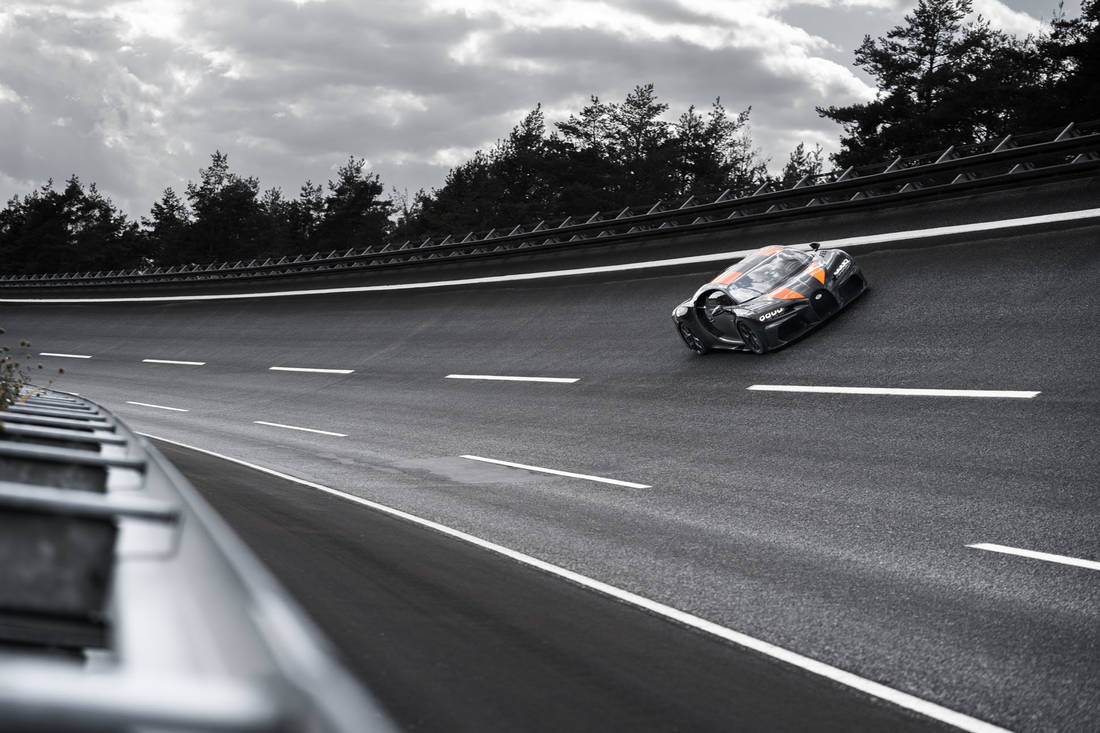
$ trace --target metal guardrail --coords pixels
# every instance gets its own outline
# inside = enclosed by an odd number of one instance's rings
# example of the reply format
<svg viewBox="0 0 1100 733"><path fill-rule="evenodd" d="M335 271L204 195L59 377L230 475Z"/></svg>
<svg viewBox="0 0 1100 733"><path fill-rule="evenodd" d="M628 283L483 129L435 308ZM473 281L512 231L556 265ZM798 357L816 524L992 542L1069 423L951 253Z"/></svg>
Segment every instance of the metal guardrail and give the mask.
<svg viewBox="0 0 1100 733"><path fill-rule="evenodd" d="M313 731L331 733L395 730L385 714L336 662L326 641L232 532L160 454L110 413L85 399L54 391L30 390L8 411L0 412L0 729L7 731Z"/></svg>
<svg viewBox="0 0 1100 733"><path fill-rule="evenodd" d="M524 253L596 243L603 244L674 234L685 234L775 219L832 212L872 204L884 204L996 186L1021 185L1036 179L1078 175L1100 169L1100 121L1078 125L1071 122L1066 128L977 144L894 160L886 163L805 177L790 188L772 191L765 185L748 197L733 197L728 190L702 201L695 197L579 217L570 216L555 224L543 220L530 227L519 225L505 231L497 229L435 239L281 258L123 271L0 276L0 287L61 287L200 282L367 269Z"/></svg>

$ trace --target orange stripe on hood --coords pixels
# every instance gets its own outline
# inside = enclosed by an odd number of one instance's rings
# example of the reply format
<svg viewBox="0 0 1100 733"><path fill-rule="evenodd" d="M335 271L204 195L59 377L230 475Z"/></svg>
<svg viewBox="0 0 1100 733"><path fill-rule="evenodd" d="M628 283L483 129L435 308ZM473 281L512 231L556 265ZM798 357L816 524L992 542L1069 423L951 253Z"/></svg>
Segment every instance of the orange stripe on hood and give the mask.
<svg viewBox="0 0 1100 733"><path fill-rule="evenodd" d="M797 292L787 288L779 288L767 294L767 297L778 299L785 299L789 300L798 299L804 299L805 296Z"/></svg>
<svg viewBox="0 0 1100 733"><path fill-rule="evenodd" d="M825 270L820 266L815 264L811 264L803 271L810 274L822 284L825 282Z"/></svg>

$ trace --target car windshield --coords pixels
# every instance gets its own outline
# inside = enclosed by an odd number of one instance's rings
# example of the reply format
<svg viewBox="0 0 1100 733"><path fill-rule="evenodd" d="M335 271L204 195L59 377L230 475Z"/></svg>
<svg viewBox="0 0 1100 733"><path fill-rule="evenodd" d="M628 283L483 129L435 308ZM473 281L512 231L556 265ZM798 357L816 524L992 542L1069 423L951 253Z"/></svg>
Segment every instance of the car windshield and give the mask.
<svg viewBox="0 0 1100 733"><path fill-rule="evenodd" d="M806 254L795 250L785 249L778 252L747 273L738 278L731 286L731 290L746 290L761 294L778 286L791 277L808 264L810 257Z"/></svg>

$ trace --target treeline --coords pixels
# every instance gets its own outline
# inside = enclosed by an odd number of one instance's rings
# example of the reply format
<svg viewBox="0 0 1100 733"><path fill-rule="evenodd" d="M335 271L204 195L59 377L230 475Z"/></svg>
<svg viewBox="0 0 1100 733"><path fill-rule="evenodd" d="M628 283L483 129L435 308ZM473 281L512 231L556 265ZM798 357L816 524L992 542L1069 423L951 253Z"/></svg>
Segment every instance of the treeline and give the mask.
<svg viewBox="0 0 1100 733"><path fill-rule="evenodd" d="M822 148L798 145L778 172L770 173L748 133L749 109L730 114L718 99L703 112L692 105L672 122L651 84L638 86L620 102L607 103L593 96L582 110L548 128L540 106L533 109L505 138L450 171L440 188L413 193L386 191L378 175L366 170L364 160L352 156L324 186L307 181L291 199L276 188L261 191L258 179L231 172L227 155L216 151L197 182L187 182L181 194L169 187L140 221L130 221L108 199L73 175L59 191L51 182L28 195L12 198L0 213L0 274L145 268L162 265L224 261L362 247L388 240L423 239L624 207L724 190L746 195L766 182L782 187L823 169ZM843 126L839 150L832 163L845 167L1022 132L1100 118L1100 0L1084 0L1080 18L1055 17L1041 34L1021 39L993 29L981 18L970 20L971 0L920 0L916 9L883 38L865 38L854 61L877 81L878 93L872 102L816 110Z"/></svg>
<svg viewBox="0 0 1100 733"><path fill-rule="evenodd" d="M131 221L92 185L85 187L75 175L58 191L51 182L23 197L13 197L0 213L0 273L74 272L154 267L158 265L226 261L364 246L380 242L392 229L390 200L382 198L384 188L377 175L365 171L363 159L350 158L324 188L307 180L296 199L287 200L277 187L261 192L258 180L231 172L227 154L215 152L208 167L200 171L200 181L187 183L183 198L169 187L140 222Z"/></svg>
<svg viewBox="0 0 1100 733"><path fill-rule="evenodd" d="M422 190L409 200L402 201L394 235L409 240L444 232L462 234L475 230L591 213L729 189L735 194L748 194L770 179L766 163L754 147L747 129L750 109L731 115L717 99L704 114L692 105L671 124L663 119L669 106L659 101L652 84L637 87L620 103L606 103L594 96L585 108L548 130L540 107L536 107L500 142L450 171L442 187L429 193ZM809 151L800 144L779 176L781 184L821 169L823 162L820 147Z"/></svg>
<svg viewBox="0 0 1100 733"><path fill-rule="evenodd" d="M842 124L841 149L833 158L838 166L859 165L908 154L986 140L1014 133L1100 119L1100 0L1083 0L1081 17L1067 19L1060 8L1044 32L1021 39L994 29L982 17L966 21L972 10L971 0L921 0L915 10L882 38L866 37L855 54L855 63L877 80L878 92L873 102L818 108L818 114Z"/></svg>
<svg viewBox="0 0 1100 733"><path fill-rule="evenodd" d="M672 125L660 119L667 110L651 85L638 86L620 103L605 103L594 97L586 108L548 131L540 106L529 112L504 140L450 171L442 187L429 193L387 196L379 176L366 170L363 158L349 158L325 186L307 181L290 200L277 187L261 191L259 180L232 172L227 154L216 151L196 182L187 182L182 195L169 187L139 222L129 220L92 185L86 187L75 175L58 191L51 182L28 195L11 199L0 215L0 273L29 273L146 268L162 265L217 262L363 247L389 240L417 239L599 210L729 188L738 194L751 192L771 178L746 129L750 110L730 116L717 99L704 115L691 106ZM775 182L782 186L823 168L822 149L798 146Z"/></svg>

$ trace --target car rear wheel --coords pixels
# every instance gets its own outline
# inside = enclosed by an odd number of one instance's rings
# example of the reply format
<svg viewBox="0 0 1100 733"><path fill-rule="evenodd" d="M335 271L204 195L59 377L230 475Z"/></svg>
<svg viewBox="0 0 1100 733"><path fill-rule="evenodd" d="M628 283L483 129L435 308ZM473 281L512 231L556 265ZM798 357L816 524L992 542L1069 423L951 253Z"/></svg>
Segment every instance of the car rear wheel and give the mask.
<svg viewBox="0 0 1100 733"><path fill-rule="evenodd" d="M757 354L763 354L766 349L762 341L755 331L749 326L742 322L737 322L737 328L738 332L745 346Z"/></svg>
<svg viewBox="0 0 1100 733"><path fill-rule="evenodd" d="M678 331L681 337L689 349L698 354L705 354L710 351L709 347L684 323L678 323Z"/></svg>

